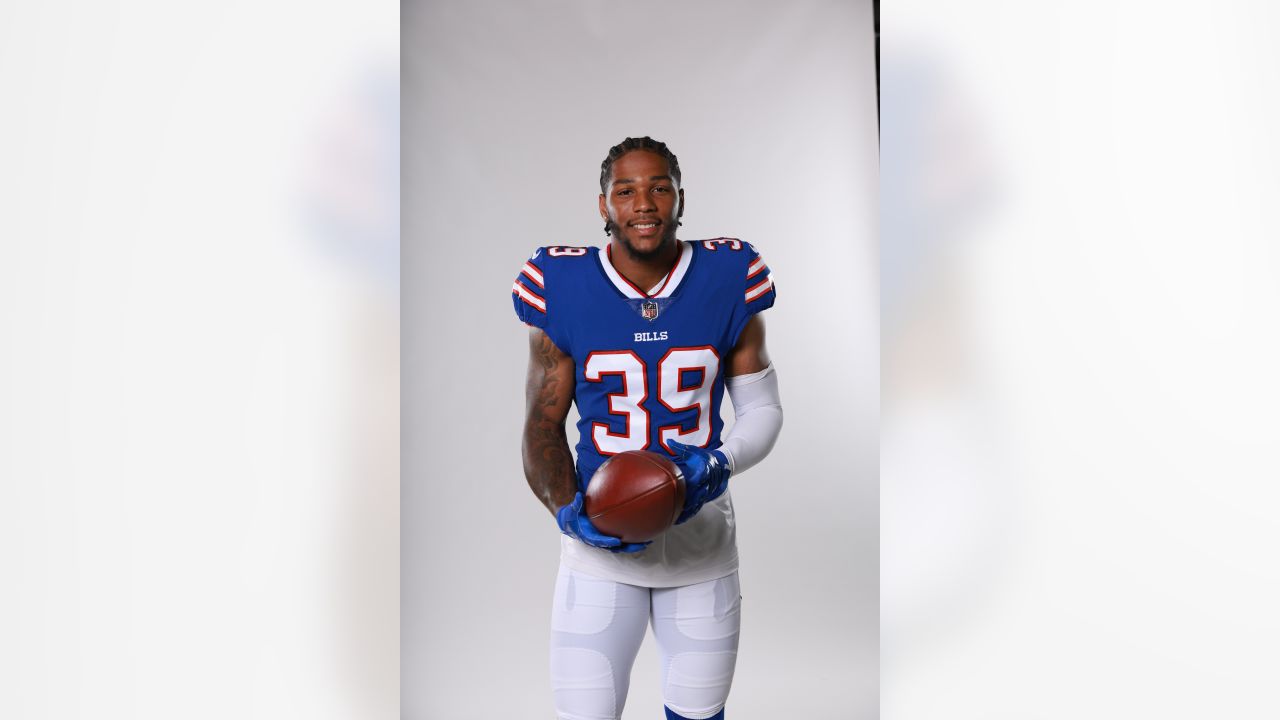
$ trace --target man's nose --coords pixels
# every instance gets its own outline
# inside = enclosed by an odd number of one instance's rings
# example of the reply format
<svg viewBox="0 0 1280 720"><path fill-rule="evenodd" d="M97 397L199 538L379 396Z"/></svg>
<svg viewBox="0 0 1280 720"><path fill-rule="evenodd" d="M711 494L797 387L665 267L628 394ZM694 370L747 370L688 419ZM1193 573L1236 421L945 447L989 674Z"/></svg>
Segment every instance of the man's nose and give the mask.
<svg viewBox="0 0 1280 720"><path fill-rule="evenodd" d="M650 210L656 210L656 205L651 194L647 193L639 193L635 206L635 211Z"/></svg>

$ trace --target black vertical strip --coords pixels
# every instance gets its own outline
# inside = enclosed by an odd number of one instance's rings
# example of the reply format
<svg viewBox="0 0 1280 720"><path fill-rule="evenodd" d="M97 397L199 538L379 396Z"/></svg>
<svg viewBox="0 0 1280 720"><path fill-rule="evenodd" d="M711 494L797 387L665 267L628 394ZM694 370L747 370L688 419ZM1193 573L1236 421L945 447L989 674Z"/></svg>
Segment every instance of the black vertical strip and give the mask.
<svg viewBox="0 0 1280 720"><path fill-rule="evenodd" d="M880 117L880 4L879 0L873 0L873 18L875 38L875 61L876 83L877 107L877 127L879 131Z"/></svg>

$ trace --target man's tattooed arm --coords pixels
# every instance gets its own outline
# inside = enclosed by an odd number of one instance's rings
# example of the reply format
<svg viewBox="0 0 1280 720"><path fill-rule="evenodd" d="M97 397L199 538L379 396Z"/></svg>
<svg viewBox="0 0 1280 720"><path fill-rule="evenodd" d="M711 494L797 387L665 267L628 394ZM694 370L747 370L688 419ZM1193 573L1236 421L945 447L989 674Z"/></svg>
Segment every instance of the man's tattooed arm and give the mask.
<svg viewBox="0 0 1280 720"><path fill-rule="evenodd" d="M574 463L567 440L565 424L574 392L574 363L572 358L562 353L542 330L530 328L530 353L526 389L526 416L522 446L524 470L529 487L554 516L557 509L573 501L576 491Z"/></svg>

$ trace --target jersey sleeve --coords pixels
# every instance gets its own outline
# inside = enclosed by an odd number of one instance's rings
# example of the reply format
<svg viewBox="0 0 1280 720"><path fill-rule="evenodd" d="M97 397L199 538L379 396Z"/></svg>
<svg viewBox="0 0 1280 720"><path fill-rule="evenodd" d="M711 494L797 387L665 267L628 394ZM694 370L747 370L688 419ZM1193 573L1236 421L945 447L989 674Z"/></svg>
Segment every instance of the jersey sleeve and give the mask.
<svg viewBox="0 0 1280 720"><path fill-rule="evenodd" d="M746 272L744 291L744 303L748 315L753 315L773 306L776 298L776 290L772 277L771 270L754 247L748 244L749 260Z"/></svg>
<svg viewBox="0 0 1280 720"><path fill-rule="evenodd" d="M523 265L512 286L512 298L516 314L521 321L532 326L545 329L547 325L546 280L540 265L544 254L544 249L540 248Z"/></svg>
<svg viewBox="0 0 1280 720"><path fill-rule="evenodd" d="M736 293L741 292L736 303L731 337L732 345L736 346L741 333L752 316L773 306L776 298L776 291L770 269L756 249L748 243L744 243L743 252L746 256L746 263L736 265L735 271L739 275L732 281L732 292Z"/></svg>

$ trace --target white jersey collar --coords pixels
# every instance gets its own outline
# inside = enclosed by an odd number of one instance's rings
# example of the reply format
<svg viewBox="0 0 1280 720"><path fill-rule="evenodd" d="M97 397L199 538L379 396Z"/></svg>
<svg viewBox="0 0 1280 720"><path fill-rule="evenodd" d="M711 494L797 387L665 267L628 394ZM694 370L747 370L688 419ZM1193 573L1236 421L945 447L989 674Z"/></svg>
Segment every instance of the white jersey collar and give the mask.
<svg viewBox="0 0 1280 720"><path fill-rule="evenodd" d="M607 245L604 253L599 253L597 257L605 274L613 284L625 297L633 299L656 298L668 298L678 288L691 263L693 252L686 241L680 241L680 254L674 267L663 279L646 293L622 276L614 267L611 261L611 245Z"/></svg>

